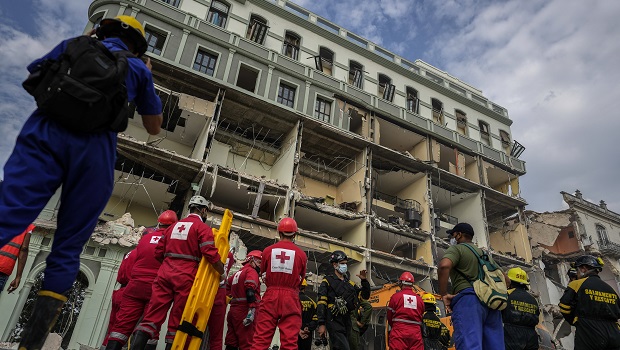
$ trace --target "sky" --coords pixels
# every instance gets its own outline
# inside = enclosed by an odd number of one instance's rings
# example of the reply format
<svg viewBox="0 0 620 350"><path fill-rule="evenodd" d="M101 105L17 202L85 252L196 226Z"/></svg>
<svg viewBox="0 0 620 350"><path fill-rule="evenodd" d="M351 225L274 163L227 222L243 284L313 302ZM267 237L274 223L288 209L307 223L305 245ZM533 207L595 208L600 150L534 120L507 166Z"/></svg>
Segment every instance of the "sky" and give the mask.
<svg viewBox="0 0 620 350"><path fill-rule="evenodd" d="M527 174L520 178L522 196L529 204L526 209L542 212L565 209L560 191L573 192L579 188L585 198L596 203L604 199L611 211L620 212L620 157L615 153L617 134L620 130L620 114L616 105L620 97L620 25L620 1L612 0L460 0L294 0L301 6L412 61L420 59L482 90L485 97L507 109L514 123L511 127L512 137L527 148L520 158L526 162ZM11 152L21 126L34 108L33 100L20 86L27 74L25 67L32 60L43 55L62 39L81 34L85 27L89 2L82 0L6 0L0 2L0 77L0 164L4 165Z"/></svg>

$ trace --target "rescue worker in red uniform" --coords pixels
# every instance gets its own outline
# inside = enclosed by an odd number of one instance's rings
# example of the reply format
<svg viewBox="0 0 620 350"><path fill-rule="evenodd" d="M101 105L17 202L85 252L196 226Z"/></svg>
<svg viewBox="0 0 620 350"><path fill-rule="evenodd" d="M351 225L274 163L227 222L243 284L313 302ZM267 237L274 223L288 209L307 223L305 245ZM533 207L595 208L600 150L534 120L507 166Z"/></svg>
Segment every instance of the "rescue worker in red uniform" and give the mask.
<svg viewBox="0 0 620 350"><path fill-rule="evenodd" d="M155 250L160 239L169 226L178 221L176 213L170 209L162 213L158 219L158 226L157 230L149 232L142 237L133 253L135 262L131 271L131 276L123 295L123 299L117 320L111 329L106 350L120 350L127 342L130 336L144 312L151 298L152 286L153 282L157 276L161 263L155 259ZM149 340L147 348L155 349L158 338L158 331L156 336Z"/></svg>
<svg viewBox="0 0 620 350"><path fill-rule="evenodd" d="M227 350L250 350L255 328L253 321L256 309L259 305L260 301L260 286L259 275L261 263L261 251L255 250L248 253L243 263L243 268L228 278L228 282L231 294L230 308L227 318L227 332L225 343Z"/></svg>
<svg viewBox="0 0 620 350"><path fill-rule="evenodd" d="M389 348L393 350L424 350L424 346L422 336L422 326L424 310L424 305L422 299L412 288L414 281L413 275L409 272L403 272L399 279L401 286L401 290L392 295L388 304L387 311L387 317L388 325L392 328L389 337Z"/></svg>
<svg viewBox="0 0 620 350"><path fill-rule="evenodd" d="M223 339L224 325L226 317L227 302L226 298L227 294L227 277L230 271L230 269L235 262L234 254L230 251L224 265L225 271L224 277L220 283L219 289L218 289L207 325L208 333L208 339L209 349L214 349L221 350L223 347Z"/></svg>
<svg viewBox="0 0 620 350"><path fill-rule="evenodd" d="M224 275L224 265L215 245L212 229L202 221L207 214L209 202L203 196L194 196L190 199L188 207L190 214L185 218L170 226L161 237L155 250L155 258L162 263L152 287L152 297L142 321L136 329L132 343L132 350L144 350L148 340L155 337L158 333L172 304L168 324L168 330L165 336L167 347L171 347L173 341L202 257L213 266L220 275Z"/></svg>
<svg viewBox="0 0 620 350"><path fill-rule="evenodd" d="M111 332L118 319L118 312L120 309L125 289L129 281L131 272L136 259L135 249L125 255L118 270L116 282L120 285L119 289L113 291L112 296L111 309L108 327L106 336L102 344L103 346L107 346Z"/></svg>
<svg viewBox="0 0 620 350"><path fill-rule="evenodd" d="M277 228L280 241L266 248L262 253L261 270L265 275L264 282L267 287L262 299L256 318L255 332L253 340L252 350L268 350L277 326L280 332L280 350L296 350L298 336L302 325L301 310L301 305L299 297L299 289L306 273L307 259L306 253L293 243L298 230L296 221L291 218L283 218L279 223Z"/></svg>
<svg viewBox="0 0 620 350"><path fill-rule="evenodd" d="M8 293L11 293L19 287L28 254L29 244L31 234L35 227L32 223L26 230L19 235L15 237L8 243L0 249L0 293L4 290L5 285L13 271L16 261L18 265L15 278L10 284L8 289Z"/></svg>

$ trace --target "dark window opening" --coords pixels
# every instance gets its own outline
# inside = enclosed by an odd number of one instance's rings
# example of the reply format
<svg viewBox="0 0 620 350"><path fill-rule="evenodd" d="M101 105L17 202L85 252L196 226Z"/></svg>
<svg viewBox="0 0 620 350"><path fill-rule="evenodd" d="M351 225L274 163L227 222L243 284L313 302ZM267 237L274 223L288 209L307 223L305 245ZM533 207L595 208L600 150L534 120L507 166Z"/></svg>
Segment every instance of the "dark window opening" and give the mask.
<svg viewBox="0 0 620 350"><path fill-rule="evenodd" d="M259 44L263 44L265 39L268 28L266 20L256 15L252 15L250 18L250 21L246 35L246 38Z"/></svg>
<svg viewBox="0 0 620 350"><path fill-rule="evenodd" d="M242 63L239 68L239 72L236 85L242 88L251 92L255 92L259 71L244 65Z"/></svg>
<svg viewBox="0 0 620 350"><path fill-rule="evenodd" d="M175 7L179 7L180 3L181 0L159 0L161 1Z"/></svg>
<svg viewBox="0 0 620 350"><path fill-rule="evenodd" d="M575 236L574 231L569 231L568 234L568 238L574 238Z"/></svg>
<svg viewBox="0 0 620 350"><path fill-rule="evenodd" d="M299 56L300 46L300 40L301 40L299 36L293 33L286 31L285 38L283 44L283 49L282 54L295 60L298 60Z"/></svg>
<svg viewBox="0 0 620 350"><path fill-rule="evenodd" d="M329 123L331 119L331 101L321 98L317 97L315 105L315 117L318 119Z"/></svg>
<svg viewBox="0 0 620 350"><path fill-rule="evenodd" d="M380 97L388 101L392 102L394 97L395 90L395 86L392 83L392 82L391 78L386 75L382 74L379 74L378 79L379 77L378 93Z"/></svg>
<svg viewBox="0 0 620 350"><path fill-rule="evenodd" d="M479 127L482 141L483 140L488 145L490 145L490 137L489 124L483 121L479 120Z"/></svg>
<svg viewBox="0 0 620 350"><path fill-rule="evenodd" d="M467 118L465 112L457 109L455 111L457 126L457 131L463 135L467 135Z"/></svg>
<svg viewBox="0 0 620 350"><path fill-rule="evenodd" d="M219 1L213 0L207 16L207 21L217 26L221 27L225 27L227 20L229 9L229 5L223 2Z"/></svg>
<svg viewBox="0 0 620 350"><path fill-rule="evenodd" d="M349 84L361 89L363 88L363 84L364 68L361 64L355 61L350 61L349 70Z"/></svg>
<svg viewBox="0 0 620 350"><path fill-rule="evenodd" d="M333 65L333 60L334 52L324 47L319 47L319 56L315 56L315 65L317 70L321 71L326 74L332 75Z"/></svg>
<svg viewBox="0 0 620 350"><path fill-rule="evenodd" d="M281 83L279 87L278 93L277 102L289 107L293 108L294 107L295 95L296 89L293 87L283 83Z"/></svg>
<svg viewBox="0 0 620 350"><path fill-rule="evenodd" d="M443 104L440 100L433 98L431 99L432 109L433 121L440 125L443 125L444 118L443 117L444 110L443 109Z"/></svg>
<svg viewBox="0 0 620 350"><path fill-rule="evenodd" d="M510 147L511 145L511 140L510 136L507 131L501 130L499 131L502 144L503 147Z"/></svg>
<svg viewBox="0 0 620 350"><path fill-rule="evenodd" d="M182 110L178 108L179 97L174 95L167 95L169 96L166 100L162 99L164 103L162 112L163 116L162 128L173 133L180 119L181 113L182 115Z"/></svg>
<svg viewBox="0 0 620 350"><path fill-rule="evenodd" d="M419 113L419 106L418 91L410 87L407 87L406 90L407 97L406 102L406 107L408 111L415 113Z"/></svg>
<svg viewBox="0 0 620 350"><path fill-rule="evenodd" d="M214 76L215 69L217 61L217 55L207 52L203 50L198 50L193 66L193 69L210 76Z"/></svg>

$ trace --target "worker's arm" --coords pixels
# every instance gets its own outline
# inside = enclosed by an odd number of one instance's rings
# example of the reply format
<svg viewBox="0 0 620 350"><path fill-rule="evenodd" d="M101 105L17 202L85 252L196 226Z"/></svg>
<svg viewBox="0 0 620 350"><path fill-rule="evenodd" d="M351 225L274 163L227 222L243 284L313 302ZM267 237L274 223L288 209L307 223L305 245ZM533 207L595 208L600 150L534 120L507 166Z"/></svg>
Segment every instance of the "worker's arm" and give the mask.
<svg viewBox="0 0 620 350"><path fill-rule="evenodd" d="M361 282L361 297L366 300L370 298L370 284L367 279L367 270L363 270L356 276L360 278Z"/></svg>
<svg viewBox="0 0 620 350"><path fill-rule="evenodd" d="M317 308L317 319L319 327L318 328L319 337L324 337L326 332L326 327L325 325L327 317L328 307L328 296L329 282L325 277L320 284L317 297L318 297Z"/></svg>
<svg viewBox="0 0 620 350"><path fill-rule="evenodd" d="M395 297L393 297L397 294L393 294L388 303L386 317L389 327L392 327L392 319L396 309L397 305L397 301Z"/></svg>
<svg viewBox="0 0 620 350"><path fill-rule="evenodd" d="M577 293L581 286L581 284L586 280L585 278L570 282L563 295L560 299L559 305L560 311L562 315L567 322L572 325L575 321L575 311L577 304Z"/></svg>
<svg viewBox="0 0 620 350"><path fill-rule="evenodd" d="M163 120L163 118L162 114L157 114L159 115L142 115L142 121L143 125L148 133L151 135L157 135L160 133Z"/></svg>
<svg viewBox="0 0 620 350"><path fill-rule="evenodd" d="M440 262L438 266L438 272L439 292L442 297L447 312L451 312L450 304L453 297L455 297L451 294L448 294L448 281L450 272L453 267L453 261L447 258L443 258Z"/></svg>
<svg viewBox="0 0 620 350"><path fill-rule="evenodd" d="M19 287L24 268L27 260L29 249L29 243L31 235L31 232L27 232L25 236L18 255L17 270L15 279L11 282L7 291L8 293L12 293L14 291Z"/></svg>

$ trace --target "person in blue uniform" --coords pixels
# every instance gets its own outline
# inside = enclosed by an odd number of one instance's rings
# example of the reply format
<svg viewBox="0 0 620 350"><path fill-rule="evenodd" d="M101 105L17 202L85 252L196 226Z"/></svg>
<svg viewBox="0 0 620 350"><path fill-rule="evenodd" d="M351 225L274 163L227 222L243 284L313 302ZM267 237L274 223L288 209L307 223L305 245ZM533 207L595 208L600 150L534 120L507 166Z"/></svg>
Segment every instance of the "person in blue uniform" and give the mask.
<svg viewBox="0 0 620 350"><path fill-rule="evenodd" d="M66 292L70 290L79 270L79 256L96 225L100 215L111 195L114 183L114 168L116 153L117 133L105 130L100 132L82 133L71 131L51 119L39 108L30 115L19 134L13 151L4 167L4 180L0 186L0 214L3 219L0 223L0 247L5 245L32 223L58 188L62 185L61 200L52 249L46 260L43 283L32 314L25 328L19 349L40 349L49 332L53 327L66 299ZM159 133L162 121L162 104L155 91L150 70L150 61L143 61L139 58L147 49L144 28L135 18L128 16L119 16L113 19L104 19L101 23L100 40L111 51L128 50L136 56L127 57L128 66L125 80L128 101L133 101L148 133L154 135ZM72 39L68 39L57 45L51 52L31 63L27 68L32 73L38 71L46 59L57 60Z"/></svg>

